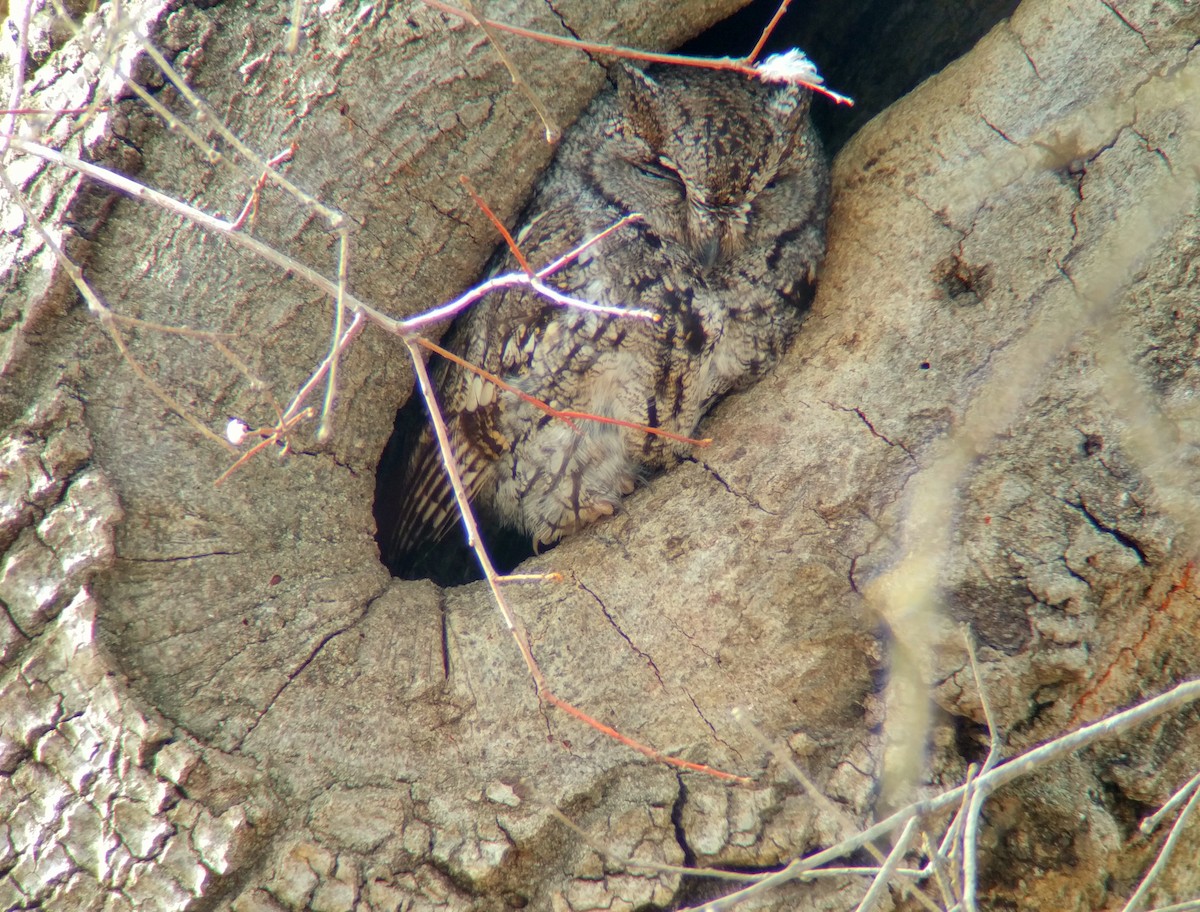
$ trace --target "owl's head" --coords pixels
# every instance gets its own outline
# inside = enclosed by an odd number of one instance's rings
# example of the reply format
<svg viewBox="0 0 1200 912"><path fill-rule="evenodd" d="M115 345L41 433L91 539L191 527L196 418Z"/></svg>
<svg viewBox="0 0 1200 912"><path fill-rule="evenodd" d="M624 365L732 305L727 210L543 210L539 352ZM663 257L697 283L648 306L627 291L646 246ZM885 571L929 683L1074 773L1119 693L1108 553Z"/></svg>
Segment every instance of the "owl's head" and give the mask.
<svg viewBox="0 0 1200 912"><path fill-rule="evenodd" d="M768 85L736 73L677 67L642 71L620 64L612 70L618 86L619 114L604 125L605 141L598 149L594 177L605 195L627 211L642 212L647 227L661 242L677 247L701 269L717 267L734 259L765 221L781 208L803 218L806 203L815 208L818 202L813 172L826 166L808 115L811 93L799 87Z"/></svg>

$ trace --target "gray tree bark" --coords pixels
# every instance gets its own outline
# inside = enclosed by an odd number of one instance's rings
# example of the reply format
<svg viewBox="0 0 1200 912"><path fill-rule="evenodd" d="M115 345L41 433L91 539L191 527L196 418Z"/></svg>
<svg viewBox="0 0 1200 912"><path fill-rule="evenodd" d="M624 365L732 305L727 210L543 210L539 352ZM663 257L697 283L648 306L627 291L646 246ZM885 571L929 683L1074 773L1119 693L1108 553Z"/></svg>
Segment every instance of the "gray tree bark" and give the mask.
<svg viewBox="0 0 1200 912"><path fill-rule="evenodd" d="M449 590L391 579L378 563L371 512L375 464L412 377L399 341L368 329L344 361L334 436L325 444L298 437L285 461L264 453L216 488L234 456L197 434L154 396L76 297L62 268L6 198L0 423L0 907L83 909L665 908L709 896L709 883L620 860L764 870L781 865L906 801L957 784L986 750L982 707L957 624L969 622L1006 757L1197 675L1198 440L1200 85L1193 4L1026 1L969 53L874 120L838 155L828 257L814 309L787 358L764 382L722 404L705 427L715 443L627 500L623 512L525 566L566 580L508 590L552 687L598 720L666 752L752 778L749 787L667 769L541 703L484 585ZM456 179L464 172L508 222L550 154L541 124L477 29L418 4L309 11L298 56L280 51L289 4L201 9L146 5L154 39L237 134L266 156L296 142L288 178L352 220L351 285L358 296L402 316L445 300L474 281L496 238ZM202 340L124 326L131 356L211 429L233 414L268 424L326 352L331 306L308 286L155 208L84 185L68 171L10 156L6 169L115 311L158 323L224 332L261 387ZM1136 825L1200 768L1200 714L1193 706L1006 788L987 804L981 856L981 896L989 908L1119 908L1162 842ZM208 211L236 212L255 178L206 160L126 98L93 122L73 148ZM513 4L488 4L492 18L634 46L670 47L727 13L735 3ZM506 39L508 53L557 118L569 123L603 81L603 68L575 52ZM251 232L332 277L337 244L309 210L268 188ZM47 32L29 104L75 108L97 93L89 54ZM751 908L853 909L862 885L790 883ZM1159 905L1200 894L1195 826L1150 899ZM807 795L781 758L796 761L845 819ZM149 67L137 71L172 111L185 105ZM559 811L613 855L604 859L557 818ZM66 138L66 117L45 125L50 139Z"/></svg>

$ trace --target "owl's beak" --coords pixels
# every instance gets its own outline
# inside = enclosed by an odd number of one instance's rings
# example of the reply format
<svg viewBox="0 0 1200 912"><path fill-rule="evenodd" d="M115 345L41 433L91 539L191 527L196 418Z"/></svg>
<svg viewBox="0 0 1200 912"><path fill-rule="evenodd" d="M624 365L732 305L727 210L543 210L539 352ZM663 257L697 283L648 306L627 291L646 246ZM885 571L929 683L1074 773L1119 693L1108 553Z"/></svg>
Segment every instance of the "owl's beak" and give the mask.
<svg viewBox="0 0 1200 912"><path fill-rule="evenodd" d="M696 239L695 252L697 259L704 268L710 268L717 263L721 255L721 243L719 231L715 231L707 236Z"/></svg>
<svg viewBox="0 0 1200 912"><path fill-rule="evenodd" d="M703 268L708 269L717 264L722 258L722 231L720 222L710 210L694 205L688 219L689 240L693 255Z"/></svg>

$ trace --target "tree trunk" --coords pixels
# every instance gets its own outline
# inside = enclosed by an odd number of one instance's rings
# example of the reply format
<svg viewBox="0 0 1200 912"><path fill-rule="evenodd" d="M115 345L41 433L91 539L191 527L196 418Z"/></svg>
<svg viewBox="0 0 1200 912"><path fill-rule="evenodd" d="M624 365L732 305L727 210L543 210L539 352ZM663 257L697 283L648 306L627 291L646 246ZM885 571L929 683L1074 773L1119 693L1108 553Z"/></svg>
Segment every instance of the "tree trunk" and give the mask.
<svg viewBox="0 0 1200 912"><path fill-rule="evenodd" d="M957 785L988 748L983 708L958 625L967 623L1006 758L1197 675L1200 626L1193 562L1200 539L1196 442L1200 339L1200 121L1195 6L1026 1L974 48L863 128L836 159L829 250L815 307L785 361L755 388L724 401L704 427L715 443L627 499L621 513L522 567L565 579L506 589L554 692L605 724L667 753L750 778L743 786L657 764L540 700L486 588L392 580L379 564L371 510L375 466L412 376L400 341L370 327L343 358L333 436L319 443L303 424L283 460L272 447L214 486L237 455L199 434L151 391L154 382L212 431L233 415L268 426L329 350L330 298L301 279L162 209L81 182L70 169L11 152L5 170L105 301L121 316L218 333L244 370L208 338L117 322L126 359L25 216L4 196L0 488L0 908L82 909L670 908L730 891L731 885L629 862L771 870L917 798ZM294 144L286 177L349 220L349 286L360 299L400 317L447 300L475 281L497 237L457 179L464 173L508 224L550 155L542 124L478 28L420 4L307 10L297 55L281 50L291 4L145 5L131 13L229 128L266 158ZM1194 705L1007 786L985 805L978 867L983 908L1120 908L1163 841L1136 826L1200 768L1200 715ZM197 127L223 158L215 165L126 93L79 131L71 114L43 123L42 139L207 211L235 215L260 173L205 121ZM671 47L728 13L736 2L508 3L481 10L493 19L637 47ZM564 127L603 83L604 68L579 52L501 37L522 77ZM93 52L49 29L30 45L28 107L68 110L103 96ZM246 232L333 278L338 240L313 208L268 185ZM853 909L862 882L793 883L767 891L750 908ZM1150 899L1161 906L1200 894L1194 824ZM183 120L188 102L137 54L135 77ZM806 793L784 761L795 761L845 818ZM559 820L561 812L612 855L603 857ZM101 32L124 40L133 26L107 22Z"/></svg>

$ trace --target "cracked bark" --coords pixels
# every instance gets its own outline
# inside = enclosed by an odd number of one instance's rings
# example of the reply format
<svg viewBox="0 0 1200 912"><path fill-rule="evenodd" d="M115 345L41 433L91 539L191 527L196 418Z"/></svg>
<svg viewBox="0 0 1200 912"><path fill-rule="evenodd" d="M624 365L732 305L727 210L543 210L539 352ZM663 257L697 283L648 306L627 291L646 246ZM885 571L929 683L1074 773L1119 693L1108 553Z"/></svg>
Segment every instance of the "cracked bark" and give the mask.
<svg viewBox="0 0 1200 912"><path fill-rule="evenodd" d="M897 558L911 487L974 408L1002 397L1011 379L1035 378L1017 419L980 449L961 485L952 546L940 563L945 609L935 623L933 783L961 779L981 710L951 622L970 620L1010 753L1197 673L1197 601L1183 569L1198 545L1194 457L1147 427L1146 403L1187 437L1197 375L1196 14L1147 4L1071 5L1029 0L971 52L866 127L838 158L829 258L813 313L785 363L754 389L723 404L706 428L715 445L629 499L622 513L529 566L576 575L581 586L521 588L513 594L552 685L594 716L660 748L758 777L749 790L660 769L540 705L482 586L439 593L429 584L391 582L377 564L370 519L371 470L410 380L397 345L368 332L346 363L336 439L280 464L261 458L220 490L210 487L229 457L202 446L135 381L50 268L4 236L23 310L4 325L0 521L0 905L75 908L338 909L664 906L699 889L673 874L624 868L565 834L546 809L556 806L620 856L768 868L841 832L728 716L741 705L769 740L783 742L827 794L858 818L871 814L889 705L874 692L879 626L858 593ZM410 313L470 281L491 247L489 228L444 176L465 172L509 215L546 157L538 125L476 33L421 12L376 20L351 55L341 42L356 11L330 14L302 59L263 57L277 33L267 15L186 8L167 17L159 38L241 133L267 151L300 140L290 176L349 210L356 223L355 290ZM984 872L988 900L1024 908L1099 907L1126 893L1156 841L1136 835L1137 811L1160 801L1200 763L1195 712L1061 766L994 799ZM326 345L325 313L291 283L139 206L80 194L63 174L45 173L34 188L55 218L71 210L88 272L124 313L221 329L261 341L260 368L285 396ZM127 103L112 114L132 146L100 142L97 155L138 158L144 180L231 209L246 186L183 155ZM143 333L132 345L215 426L260 400L208 353ZM694 27L679 16L602 10L557 2L533 22L633 44L669 44ZM1013 366L1005 356L1040 319L1077 313L1078 300L1113 261L1133 263L1103 285L1110 311L1078 331L1050 362ZM601 77L554 51L509 45L533 84L559 88L547 100L568 121ZM328 265L328 240L281 200L269 200L254 231ZM843 887L795 885L774 898L779 908L840 908L853 901ZM1105 342L1119 336L1144 399L1116 383ZM1159 904L1200 891L1192 870L1165 880ZM1150 229L1134 218L1139 201L1171 196ZM310 95L280 97L285 73Z"/></svg>

